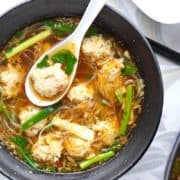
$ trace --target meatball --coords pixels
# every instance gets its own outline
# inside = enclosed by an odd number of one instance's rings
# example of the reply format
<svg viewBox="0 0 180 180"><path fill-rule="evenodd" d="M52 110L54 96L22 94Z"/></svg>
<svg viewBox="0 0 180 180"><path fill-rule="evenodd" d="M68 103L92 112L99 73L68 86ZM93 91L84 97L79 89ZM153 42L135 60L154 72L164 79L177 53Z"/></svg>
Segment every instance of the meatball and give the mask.
<svg viewBox="0 0 180 180"><path fill-rule="evenodd" d="M7 67L8 68L4 68L0 69L0 74L1 92L2 96L8 99L15 97L20 93L24 80L24 78L25 74L23 70L17 66L13 66L9 64Z"/></svg>
<svg viewBox="0 0 180 180"><path fill-rule="evenodd" d="M94 62L100 58L101 58L109 56L113 56L114 52L112 46L113 48L112 41L112 40L107 39L109 40L104 39L102 35L97 35L99 36L92 36L88 38L85 38L82 45L82 52L85 57L85 59L89 60Z"/></svg>
<svg viewBox="0 0 180 180"><path fill-rule="evenodd" d="M64 142L64 146L67 152L72 156L76 157L80 157L84 155L88 150L90 146L90 143L87 141L81 139L75 136L69 136L71 137L67 137Z"/></svg>
<svg viewBox="0 0 180 180"><path fill-rule="evenodd" d="M61 64L57 63L49 67L40 69L37 68L32 72L31 77L33 84L34 88L41 96L49 98L54 96L58 94L57 93L64 91L64 90L68 84L68 77L65 73L61 68Z"/></svg>
<svg viewBox="0 0 180 180"><path fill-rule="evenodd" d="M20 119L20 123L22 124L31 117L37 113L42 109L40 108L32 105L28 105L22 108L21 109L18 115L19 119ZM46 125L47 121L47 119L45 119L36 124L31 128L25 131L26 135L31 137L32 136L38 135L36 134Z"/></svg>
<svg viewBox="0 0 180 180"><path fill-rule="evenodd" d="M87 100L89 100L93 99L93 97L94 91L92 87L85 84L79 84L71 88L67 96L70 100L75 102L79 102Z"/></svg>
<svg viewBox="0 0 180 180"><path fill-rule="evenodd" d="M40 162L44 162L53 163L57 162L61 156L61 153L63 148L62 143L64 142L60 139L61 138L55 135L57 134L54 133L50 133L40 137L37 141L32 147L32 153L33 157L40 161Z"/></svg>
<svg viewBox="0 0 180 180"><path fill-rule="evenodd" d="M120 128L118 121L115 117L111 117L105 120L99 121L95 124L93 126L93 130L95 130L97 134L98 138L99 137L98 139L104 143L104 145L112 145L114 142L116 137L118 137L119 133L119 126Z"/></svg>

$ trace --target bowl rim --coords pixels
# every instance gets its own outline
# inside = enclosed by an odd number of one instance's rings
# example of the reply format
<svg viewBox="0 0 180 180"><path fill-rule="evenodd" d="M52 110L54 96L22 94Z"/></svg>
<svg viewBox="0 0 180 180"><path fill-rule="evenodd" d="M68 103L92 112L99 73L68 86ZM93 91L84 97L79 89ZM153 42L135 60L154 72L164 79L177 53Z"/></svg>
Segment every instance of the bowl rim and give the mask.
<svg viewBox="0 0 180 180"><path fill-rule="evenodd" d="M175 143L172 148L171 152L169 156L167 164L165 169L164 180L170 180L170 178L172 174L173 168L175 161L178 156L178 155L180 152L180 133L179 133L177 138L176 139Z"/></svg>
<svg viewBox="0 0 180 180"><path fill-rule="evenodd" d="M160 93L159 108L158 117L154 126L154 129L151 135L148 143L143 147L139 153L137 153L136 157L132 162L131 160L131 164L117 175L112 177L112 179L115 179L120 177L123 175L133 167L143 156L151 144L153 140L159 126L160 121L162 113L163 107L164 91L163 87L163 83L161 74L158 62L153 50L148 41L145 37L133 22L131 21L124 15L115 8L111 6L112 5L106 3L105 8L107 8L114 12L119 16L120 16L137 32L149 50L149 52L152 57L154 65L155 65L158 76L159 84L160 87L159 92ZM67 173L54 173L41 170L35 170L37 171L44 174L45 175L56 175L54 176L70 174L74 175L88 173L101 166L101 167L105 165L107 161L106 160L106 162L84 171ZM29 0L24 2L23 2L14 7L13 7L1 15L0 18L4 18L10 13L17 10L25 5L29 5L35 1L35 0ZM10 175L9 175L7 171L3 169L0 169L0 173L4 175L6 177L13 180L14 178ZM18 159L22 164L28 167L30 167L23 161ZM118 152L116 155L109 160L108 161L110 161L117 157ZM15 159L17 158L15 157L14 157ZM90 0L85 0L88 1Z"/></svg>

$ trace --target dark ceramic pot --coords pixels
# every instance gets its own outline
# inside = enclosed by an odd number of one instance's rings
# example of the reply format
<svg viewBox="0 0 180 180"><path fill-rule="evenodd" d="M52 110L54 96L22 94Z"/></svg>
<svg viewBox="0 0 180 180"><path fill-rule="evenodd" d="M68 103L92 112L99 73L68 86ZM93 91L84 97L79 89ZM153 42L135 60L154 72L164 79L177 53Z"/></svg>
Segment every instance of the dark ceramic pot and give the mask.
<svg viewBox="0 0 180 180"><path fill-rule="evenodd" d="M60 173L56 174L33 170L10 154L3 146L0 151L0 171L11 179L22 180L55 180L59 179L64 180L80 179L93 180L107 180L119 177L129 170L142 156L150 144L156 132L160 119L162 110L163 98L163 94L162 81L158 65L157 64L156 59L150 46L146 40L133 25L129 22L121 15L114 11L109 7L105 6L94 23L101 28L114 36L118 39L123 40L128 46L135 58L136 63L145 82L145 95L142 113L141 114L138 119L138 123L137 128L134 129L129 141L127 145L113 158L99 166L87 170L82 172L72 173L64 174L66 173ZM0 50L9 39L17 30L35 22L44 20L48 18L57 17L81 16L83 13L89 1L87 0L33 0L17 7L10 11L0 18Z"/></svg>
<svg viewBox="0 0 180 180"><path fill-rule="evenodd" d="M177 159L178 158L180 157L180 132L179 135L174 146L168 161L165 173L165 177L164 180L170 180L172 179L173 171L174 166Z"/></svg>

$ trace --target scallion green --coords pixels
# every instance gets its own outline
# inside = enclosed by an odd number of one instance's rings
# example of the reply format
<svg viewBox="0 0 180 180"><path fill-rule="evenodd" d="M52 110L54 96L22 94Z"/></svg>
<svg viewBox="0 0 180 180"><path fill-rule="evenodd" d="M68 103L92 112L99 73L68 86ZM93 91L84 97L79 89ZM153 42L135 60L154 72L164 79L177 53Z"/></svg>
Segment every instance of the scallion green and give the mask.
<svg viewBox="0 0 180 180"><path fill-rule="evenodd" d="M128 85L127 88L126 96L125 101L125 105L123 115L121 122L120 131L120 135L125 135L127 130L128 123L130 118L131 110L132 103L133 97L133 87L132 85Z"/></svg>
<svg viewBox="0 0 180 180"><path fill-rule="evenodd" d="M18 45L14 47L11 48L5 52L5 55L7 59L10 58L15 55L30 47L41 40L42 40L48 37L52 33L51 30L47 29L49 30L43 30L45 31L38 33L40 34L37 34L30 38L24 41Z"/></svg>
<svg viewBox="0 0 180 180"><path fill-rule="evenodd" d="M125 66L123 70L122 71L122 75L125 76L136 74L138 70L136 66L129 62L125 62Z"/></svg>
<svg viewBox="0 0 180 180"><path fill-rule="evenodd" d="M120 90L121 89L119 89L115 91L115 94L119 103L121 104L123 100L123 96Z"/></svg>
<svg viewBox="0 0 180 180"><path fill-rule="evenodd" d="M96 163L105 161L109 159L114 156L115 153L112 151L108 151L110 152L103 153L93 157L87 160L80 163L80 167L82 170L86 169Z"/></svg>
<svg viewBox="0 0 180 180"><path fill-rule="evenodd" d="M50 106L46 108L45 108L36 114L31 117L27 120L21 125L21 130L24 131L30 128L34 125L46 118L51 114L57 109L58 105L53 105L55 106Z"/></svg>

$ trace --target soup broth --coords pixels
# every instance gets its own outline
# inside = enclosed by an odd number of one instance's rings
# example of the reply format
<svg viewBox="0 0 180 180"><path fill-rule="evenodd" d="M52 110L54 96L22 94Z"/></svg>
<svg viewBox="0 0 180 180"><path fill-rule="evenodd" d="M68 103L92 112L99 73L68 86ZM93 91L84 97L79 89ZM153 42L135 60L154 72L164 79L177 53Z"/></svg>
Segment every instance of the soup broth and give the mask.
<svg viewBox="0 0 180 180"><path fill-rule="evenodd" d="M79 62L76 76L70 89L66 96L58 103L52 106L43 108L33 105L26 96L24 89L24 84L26 76L31 67L41 55L47 51L57 43L73 32L80 19L78 18L56 18L43 22L39 22L17 32L7 44L0 54L0 86L1 90L0 109L0 140L7 148L10 151L33 168L54 172L73 172L82 171L100 164L113 157L127 142L133 128L135 128L138 116L141 112L144 92L144 86L143 81L134 62L131 54L128 49L123 46L110 35L102 32L96 27L92 26L87 33L82 43ZM50 31L48 36L32 44L29 44L27 48L20 46L23 42L27 43L29 39L46 30ZM67 68L67 64L56 63ZM54 87L54 80L48 85ZM37 84L41 87L41 83L47 83L46 80ZM13 51L18 49L18 52Z"/></svg>

